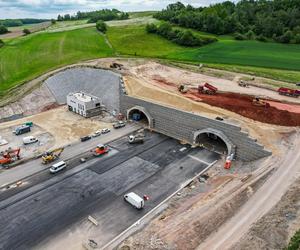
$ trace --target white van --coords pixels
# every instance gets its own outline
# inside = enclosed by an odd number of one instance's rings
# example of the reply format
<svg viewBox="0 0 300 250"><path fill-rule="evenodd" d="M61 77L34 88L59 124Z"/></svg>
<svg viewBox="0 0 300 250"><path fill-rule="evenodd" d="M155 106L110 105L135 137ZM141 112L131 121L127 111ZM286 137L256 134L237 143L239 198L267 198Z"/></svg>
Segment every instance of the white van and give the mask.
<svg viewBox="0 0 300 250"><path fill-rule="evenodd" d="M50 169L49 169L52 174L56 173L65 169L67 165L66 164L64 161L61 161L57 163L52 165Z"/></svg>
<svg viewBox="0 0 300 250"><path fill-rule="evenodd" d="M38 139L33 136L27 136L29 137L24 137L23 139L23 143L24 145L31 144L39 141L38 140Z"/></svg>
<svg viewBox="0 0 300 250"><path fill-rule="evenodd" d="M131 204L133 206L138 209L142 209L144 206L144 200L139 196L133 192L131 192L129 193L124 195L124 200Z"/></svg>

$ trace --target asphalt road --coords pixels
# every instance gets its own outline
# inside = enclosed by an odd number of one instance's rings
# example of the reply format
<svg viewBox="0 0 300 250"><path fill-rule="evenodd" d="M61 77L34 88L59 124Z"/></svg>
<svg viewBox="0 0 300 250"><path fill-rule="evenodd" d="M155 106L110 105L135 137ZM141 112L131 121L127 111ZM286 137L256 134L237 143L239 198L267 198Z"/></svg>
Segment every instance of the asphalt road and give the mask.
<svg viewBox="0 0 300 250"><path fill-rule="evenodd" d="M127 126L123 128L117 130L113 130L109 133L92 139L83 143L79 142L70 146L65 148L61 155L60 160L65 160L70 159L79 155L86 151L90 150L100 143L105 144L108 142L116 139L132 132L140 128L140 126L133 124L127 124ZM0 187L2 188L8 185L28 177L37 173L38 172L43 171L49 166L46 166L41 163L41 159L37 159L26 163L7 170L0 174Z"/></svg>
<svg viewBox="0 0 300 250"><path fill-rule="evenodd" d="M28 189L0 202L0 219L1 223L0 234L0 249L30 249L37 246L41 248L57 235L61 235L65 229L85 220L88 215L92 214L102 224L96 229L102 232L95 240L100 246L105 244L145 214L180 187L180 185L207 167L207 165L220 157L216 154L205 150L192 149L188 146L183 146L173 139L157 134L148 133L144 144L134 145L129 145L124 137L109 144L113 149L112 154L99 159L94 159L84 164L78 165L67 171L44 180ZM140 195L146 194L150 196L150 200L146 204L145 209L138 211L123 201L122 195L129 191L133 191Z"/></svg>

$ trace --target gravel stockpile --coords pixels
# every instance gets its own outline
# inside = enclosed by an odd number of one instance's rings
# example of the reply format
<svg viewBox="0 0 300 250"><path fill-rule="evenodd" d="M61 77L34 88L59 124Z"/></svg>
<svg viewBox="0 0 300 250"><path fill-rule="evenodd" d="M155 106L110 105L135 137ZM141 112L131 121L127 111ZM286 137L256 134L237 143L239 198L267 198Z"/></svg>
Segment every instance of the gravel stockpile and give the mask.
<svg viewBox="0 0 300 250"><path fill-rule="evenodd" d="M66 70L55 75L47 79L46 83L48 87L53 94L56 100L60 104L66 104L66 97L68 93L73 92L83 91L89 94L95 95L101 99L103 103L110 111L114 110L119 110L119 82L120 76L113 72L107 70L97 69L85 67L75 68Z"/></svg>

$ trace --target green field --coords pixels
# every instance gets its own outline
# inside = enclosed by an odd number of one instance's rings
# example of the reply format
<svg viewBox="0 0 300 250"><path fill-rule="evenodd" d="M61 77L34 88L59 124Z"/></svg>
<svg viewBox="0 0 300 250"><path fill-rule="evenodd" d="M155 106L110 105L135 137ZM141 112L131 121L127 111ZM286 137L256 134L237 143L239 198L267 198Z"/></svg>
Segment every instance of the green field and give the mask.
<svg viewBox="0 0 300 250"><path fill-rule="evenodd" d="M55 68L80 61L94 58L111 56L113 52L112 51L105 42L104 38L97 32L95 28L87 28L85 29L75 30L56 33L43 33L15 39L8 42L4 47L0 49L0 94L3 94L7 90L25 81L33 78L43 73Z"/></svg>
<svg viewBox="0 0 300 250"><path fill-rule="evenodd" d="M8 40L0 50L0 95L4 94L9 89L55 68L85 60L115 55L114 50L118 55L156 58L196 64L203 63L207 66L215 68L252 74L292 82L300 82L300 45L287 45L275 43L265 43L254 41L237 41L228 36L218 37L218 42L198 48L190 48L177 45L155 34L146 34L145 25L138 25L134 23L138 18L124 21L122 25L126 22L134 22L127 26L109 26L107 36L114 49L111 49L106 43L104 37L99 34L94 27L64 31L60 29L70 29L84 25L86 21L74 22L63 22L45 31L27 36ZM210 35L192 31L199 35ZM59 30L62 32L53 32Z"/></svg>
<svg viewBox="0 0 300 250"><path fill-rule="evenodd" d="M237 41L227 37L219 38L218 42L199 48L187 48L179 46L154 34L147 34L142 26L129 26L127 27L113 27L109 29L108 36L112 44L117 51L125 55L134 55L135 53L139 56L154 57L186 61L192 61L202 63L206 63L238 65L291 70L300 70L300 45L289 45L274 43L266 43L255 41Z"/></svg>

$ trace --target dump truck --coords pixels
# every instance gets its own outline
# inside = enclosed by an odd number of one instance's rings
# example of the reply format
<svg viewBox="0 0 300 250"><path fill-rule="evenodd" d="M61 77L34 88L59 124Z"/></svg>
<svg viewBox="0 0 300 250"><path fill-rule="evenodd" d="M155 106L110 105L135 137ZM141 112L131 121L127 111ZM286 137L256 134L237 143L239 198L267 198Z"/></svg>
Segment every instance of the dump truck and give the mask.
<svg viewBox="0 0 300 250"><path fill-rule="evenodd" d="M108 153L110 149L107 145L99 144L93 151L93 155L97 157L101 156Z"/></svg>
<svg viewBox="0 0 300 250"><path fill-rule="evenodd" d="M1 152L0 164L5 167L7 167L12 166L10 165L18 160L20 160L20 148L14 149L13 149L10 148L3 152Z"/></svg>
<svg viewBox="0 0 300 250"><path fill-rule="evenodd" d="M54 150L46 152L42 155L42 162L43 164L47 164L52 162L59 158L64 149L65 148L59 148Z"/></svg>
<svg viewBox="0 0 300 250"><path fill-rule="evenodd" d="M139 133L134 135L129 135L128 138L128 142L131 144L139 143L143 143L144 141L144 135L143 133Z"/></svg>
<svg viewBox="0 0 300 250"><path fill-rule="evenodd" d="M293 97L297 97L296 98L300 96L300 90L290 89L291 88L280 87L277 91L280 95L284 95Z"/></svg>
<svg viewBox="0 0 300 250"><path fill-rule="evenodd" d="M198 92L200 93L212 95L216 94L218 90L216 87L208 83L203 84L205 85L199 85L198 88Z"/></svg>

